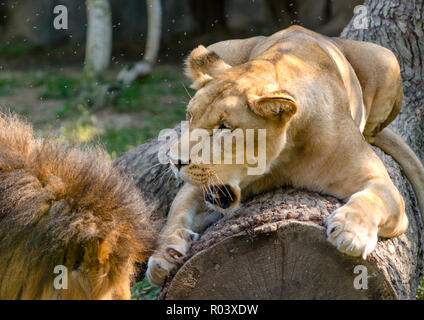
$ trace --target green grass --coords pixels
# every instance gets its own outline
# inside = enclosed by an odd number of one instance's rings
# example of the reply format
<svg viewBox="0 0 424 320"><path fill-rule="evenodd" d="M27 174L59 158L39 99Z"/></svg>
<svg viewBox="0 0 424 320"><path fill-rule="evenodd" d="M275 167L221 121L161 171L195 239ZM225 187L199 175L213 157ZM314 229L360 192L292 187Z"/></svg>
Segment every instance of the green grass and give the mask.
<svg viewBox="0 0 424 320"><path fill-rule="evenodd" d="M0 46L0 55L1 57L10 58L14 58L18 57L27 56L32 53L37 52L43 50L40 46L28 44L3 44L1 45Z"/></svg>
<svg viewBox="0 0 424 320"><path fill-rule="evenodd" d="M74 78L51 72L43 72L40 74L34 75L30 75L26 77L25 85L32 87L36 87L40 88L40 97L47 99L68 99L74 97L78 94L79 86L79 79Z"/></svg>
<svg viewBox="0 0 424 320"><path fill-rule="evenodd" d="M139 300L156 300L160 292L161 288L162 287L154 287L150 285L146 279L141 280L143 281L138 282L134 285L132 286L131 291L132 299Z"/></svg>
<svg viewBox="0 0 424 320"><path fill-rule="evenodd" d="M112 129L108 130L103 134L96 137L96 141L103 145L112 158L113 159L120 156L120 155L141 144L152 137L147 134L146 130L140 130L140 128L134 127L128 127L130 128L116 129Z"/></svg>
<svg viewBox="0 0 424 320"><path fill-rule="evenodd" d="M14 94L16 89L24 87L36 88L40 88L40 92L39 96L44 99L68 99L73 97L78 93L79 85L78 79L73 78L51 72L44 72L36 75L29 73L19 77L0 79L0 95L5 96Z"/></svg>
<svg viewBox="0 0 424 320"><path fill-rule="evenodd" d="M121 95L117 100L114 107L121 112L129 112L139 110L143 110L151 112L153 114L161 114L164 112L169 111L167 107L172 104L181 106L189 101L189 95L193 94L192 88L188 90L177 75L168 71L159 71L126 87L123 88Z"/></svg>
<svg viewBox="0 0 424 320"><path fill-rule="evenodd" d="M159 72L124 89L122 96L111 107L120 114L124 113L132 115L141 120L135 124L121 128L107 128L103 130L97 129L96 113L80 104L76 109L66 98L72 94L72 90L76 90L77 84L73 79L49 76L35 79L32 83L34 87L39 87L43 93L48 92L45 97L65 100L62 106L57 109L55 113L62 125L60 132L60 139L66 141L95 144L101 144L107 151L113 159L152 138L156 138L161 130L165 128L171 128L181 121L185 119L185 105L182 101L187 94L182 84L171 75L169 80L166 72ZM159 89L154 89L155 85L163 87ZM47 128L47 135L51 128ZM64 85L66 88L62 91Z"/></svg>
<svg viewBox="0 0 424 320"><path fill-rule="evenodd" d="M67 99L76 96L78 92L79 86L78 80L67 77L61 76L50 76L46 78L39 78L37 85L42 86L42 91L40 95L42 98L49 99Z"/></svg>
<svg viewBox="0 0 424 320"><path fill-rule="evenodd" d="M58 106L54 112L56 119L55 126L59 123L65 123L61 129L61 139L77 142L96 143L100 142L110 154L114 158L144 142L149 139L156 137L163 128L171 128L180 121L185 119L185 106L194 91L183 84L183 75L170 68L159 68L153 74L134 83L124 88L120 96L110 107L119 113L133 114L141 121L135 125L118 129L110 128L103 130L98 130L91 118L96 117L96 113L86 108L75 108L72 104L72 98L77 96L79 88L79 77L72 77L49 70L34 70L22 73L9 79L0 79L0 95L6 96L20 93L18 88L35 88L38 92L38 96L43 99L53 99L58 100ZM36 128L43 130L47 133L52 129L51 119L34 123ZM26 114L31 121L31 112L38 112L31 107Z"/></svg>
<svg viewBox="0 0 424 320"><path fill-rule="evenodd" d="M0 79L0 96L6 96L10 95L14 93L14 89L19 86L19 82L16 78L13 78L9 79Z"/></svg>
<svg viewBox="0 0 424 320"><path fill-rule="evenodd" d="M419 285L417 291L416 299L419 300L424 300L424 277L423 277L420 284Z"/></svg>

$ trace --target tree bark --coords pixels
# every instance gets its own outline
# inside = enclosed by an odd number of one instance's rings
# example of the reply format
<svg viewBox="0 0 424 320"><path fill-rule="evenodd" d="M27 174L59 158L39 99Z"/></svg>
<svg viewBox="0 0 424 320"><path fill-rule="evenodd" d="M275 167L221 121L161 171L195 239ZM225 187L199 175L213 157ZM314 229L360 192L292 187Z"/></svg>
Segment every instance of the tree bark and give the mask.
<svg viewBox="0 0 424 320"><path fill-rule="evenodd" d="M119 166L127 173L133 176L137 186L150 205L149 207L157 218L164 218L167 216L172 200L178 192L179 188L183 185L182 181L177 180L170 170L169 164L161 164L158 157L158 153L160 149L166 147L167 142L156 139L151 139L145 143L127 152L115 160L115 165ZM174 128L179 135L181 131L179 127Z"/></svg>
<svg viewBox="0 0 424 320"><path fill-rule="evenodd" d="M415 299L416 290L424 269L423 234L423 223L413 192L400 167L391 157L374 148L386 167L393 181L405 199L406 211L410 224L405 234L393 239L380 239L374 252L369 255L366 261L344 255L327 243L323 221L334 210L343 204L335 198L304 191L281 188L254 198L244 203L231 218L226 218L208 228L190 250L183 263L167 280L160 297L164 299L409 299ZM380 44L379 35L391 34L402 39L406 49L399 46L396 52L401 63L405 86L405 103L403 113L391 127L401 133L422 157L422 125L416 116L424 104L419 92L423 85L422 81L423 63L417 55L422 49L422 31L407 29L414 25L412 15L420 16L422 12L422 1L416 1L417 6L414 12L410 11L409 0L406 5L398 5L393 1L369 1L365 3L372 20L389 21L384 23L370 22L368 31L353 29L352 21L343 32L343 36L353 39L365 39L367 31L375 35L369 38ZM122 155L116 162L125 172L132 174L143 195L152 203L151 210L159 216L166 216L170 205L181 184L170 174L165 174L168 166L159 164L157 154L166 142L152 140ZM367 273L368 285L360 281L358 290L358 277L364 276L364 269ZM405 24L401 30L398 22L390 21L398 15ZM381 17L377 12L385 13Z"/></svg>

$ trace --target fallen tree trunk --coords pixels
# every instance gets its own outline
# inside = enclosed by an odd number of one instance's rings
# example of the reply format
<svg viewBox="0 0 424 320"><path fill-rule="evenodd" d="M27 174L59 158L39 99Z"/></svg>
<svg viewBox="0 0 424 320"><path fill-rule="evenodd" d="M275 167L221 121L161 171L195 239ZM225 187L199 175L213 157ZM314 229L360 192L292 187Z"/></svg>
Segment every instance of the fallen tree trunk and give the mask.
<svg viewBox="0 0 424 320"><path fill-rule="evenodd" d="M384 163L392 179L404 198L410 224L406 233L394 239L380 239L375 250L364 260L343 255L327 243L323 219L343 203L331 197L293 189L280 189L256 197L244 203L232 218L223 220L209 227L187 255L182 266L171 274L162 290L160 298L169 299L415 299L417 285L422 277L424 260L423 243L423 221L417 209L415 197L409 184L395 161L378 149L373 148ZM164 142L152 140L122 155L115 163L133 176L144 195L152 204L151 210L159 216L166 216L170 205L181 184L170 174L164 174L169 166L159 164L157 154ZM422 136L421 108L424 104L420 95L409 87L422 88L422 82L418 83L418 73L424 70L419 56L401 57L405 52L395 50L400 60L404 81L408 82L406 86L404 111L392 127L403 135L421 157ZM380 20L372 17L369 30L356 30L351 23L343 33L344 37L362 39L367 32L375 43L386 24L394 38L404 34L422 39L423 33L404 32L409 25L403 23L398 35L391 19L382 24L374 23L381 20L381 10L408 22L411 7L395 5L394 1L367 1L368 14L379 16ZM420 53L422 40L404 48ZM407 120L409 130L405 130L406 126L402 120ZM412 69L407 67L418 63L418 67ZM395 10L404 10L405 16ZM423 0L416 0L422 6Z"/></svg>

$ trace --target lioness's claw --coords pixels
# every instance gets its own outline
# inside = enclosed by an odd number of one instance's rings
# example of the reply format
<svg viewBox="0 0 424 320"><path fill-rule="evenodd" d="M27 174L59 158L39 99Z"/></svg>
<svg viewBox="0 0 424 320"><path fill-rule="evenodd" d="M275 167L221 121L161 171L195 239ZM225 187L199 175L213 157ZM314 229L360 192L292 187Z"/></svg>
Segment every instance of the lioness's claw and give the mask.
<svg viewBox="0 0 424 320"><path fill-rule="evenodd" d="M148 267L146 273L146 277L150 284L156 286L161 286L170 272L175 266L175 264L173 264L168 261L160 256L154 255L149 258L148 263Z"/></svg>
<svg viewBox="0 0 424 320"><path fill-rule="evenodd" d="M170 256L171 256L172 259L177 260L183 256L183 254L171 247L168 247L166 250L167 254Z"/></svg>
<svg viewBox="0 0 424 320"><path fill-rule="evenodd" d="M185 239L188 240L191 244L197 241L200 237L200 235L199 234L187 229L185 229L186 234Z"/></svg>
<svg viewBox="0 0 424 320"><path fill-rule="evenodd" d="M193 242L197 241L200 235L188 229L182 228L175 231L168 239L169 245L165 246L152 256L150 258L148 262L148 268L146 272L146 276L150 284L158 286L162 285L164 281L169 274L177 265L181 263L188 250L189 250Z"/></svg>
<svg viewBox="0 0 424 320"><path fill-rule="evenodd" d="M165 249L164 256L165 259L172 264L176 265L181 263L185 255L185 251L183 254L180 249L174 246L170 246Z"/></svg>

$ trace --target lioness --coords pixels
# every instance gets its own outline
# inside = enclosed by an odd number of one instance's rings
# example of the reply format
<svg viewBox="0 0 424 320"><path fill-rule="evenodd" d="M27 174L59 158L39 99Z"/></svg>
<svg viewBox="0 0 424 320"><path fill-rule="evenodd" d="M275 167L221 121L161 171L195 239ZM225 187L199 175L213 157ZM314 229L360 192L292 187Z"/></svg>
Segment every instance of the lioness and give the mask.
<svg viewBox="0 0 424 320"><path fill-rule="evenodd" d="M131 178L125 176L107 160L105 152L100 149L88 148L84 149L47 139L38 139L33 136L32 128L18 117L0 112L0 299L131 299L130 282L135 272L135 262L144 262L152 252L156 236L155 225L149 217L142 197Z"/></svg>
<svg viewBox="0 0 424 320"><path fill-rule="evenodd" d="M412 183L423 211L423 169L419 160L400 138L385 128L399 113L403 95L399 64L391 51L374 44L326 37L298 26L294 26L269 36L219 42L206 48L201 46L192 51L187 62L187 74L193 81L193 88L198 90L188 105L187 112L190 130L201 128L215 134L223 130L266 128L266 173L260 176L247 174L248 164L203 164L179 157L175 147L170 150L170 158L175 171L186 183L173 201L167 223L160 236L159 248L149 260L147 276L152 284L160 285L173 267L178 264L209 219L203 214L210 206L224 214L232 212L243 199L283 185L290 185L332 195L346 201L345 205L339 208L326 219L328 240L342 252L352 256L366 257L375 248L378 237L394 237L403 233L408 225L403 198L391 180L384 166L367 142L382 146L400 162Z"/></svg>

